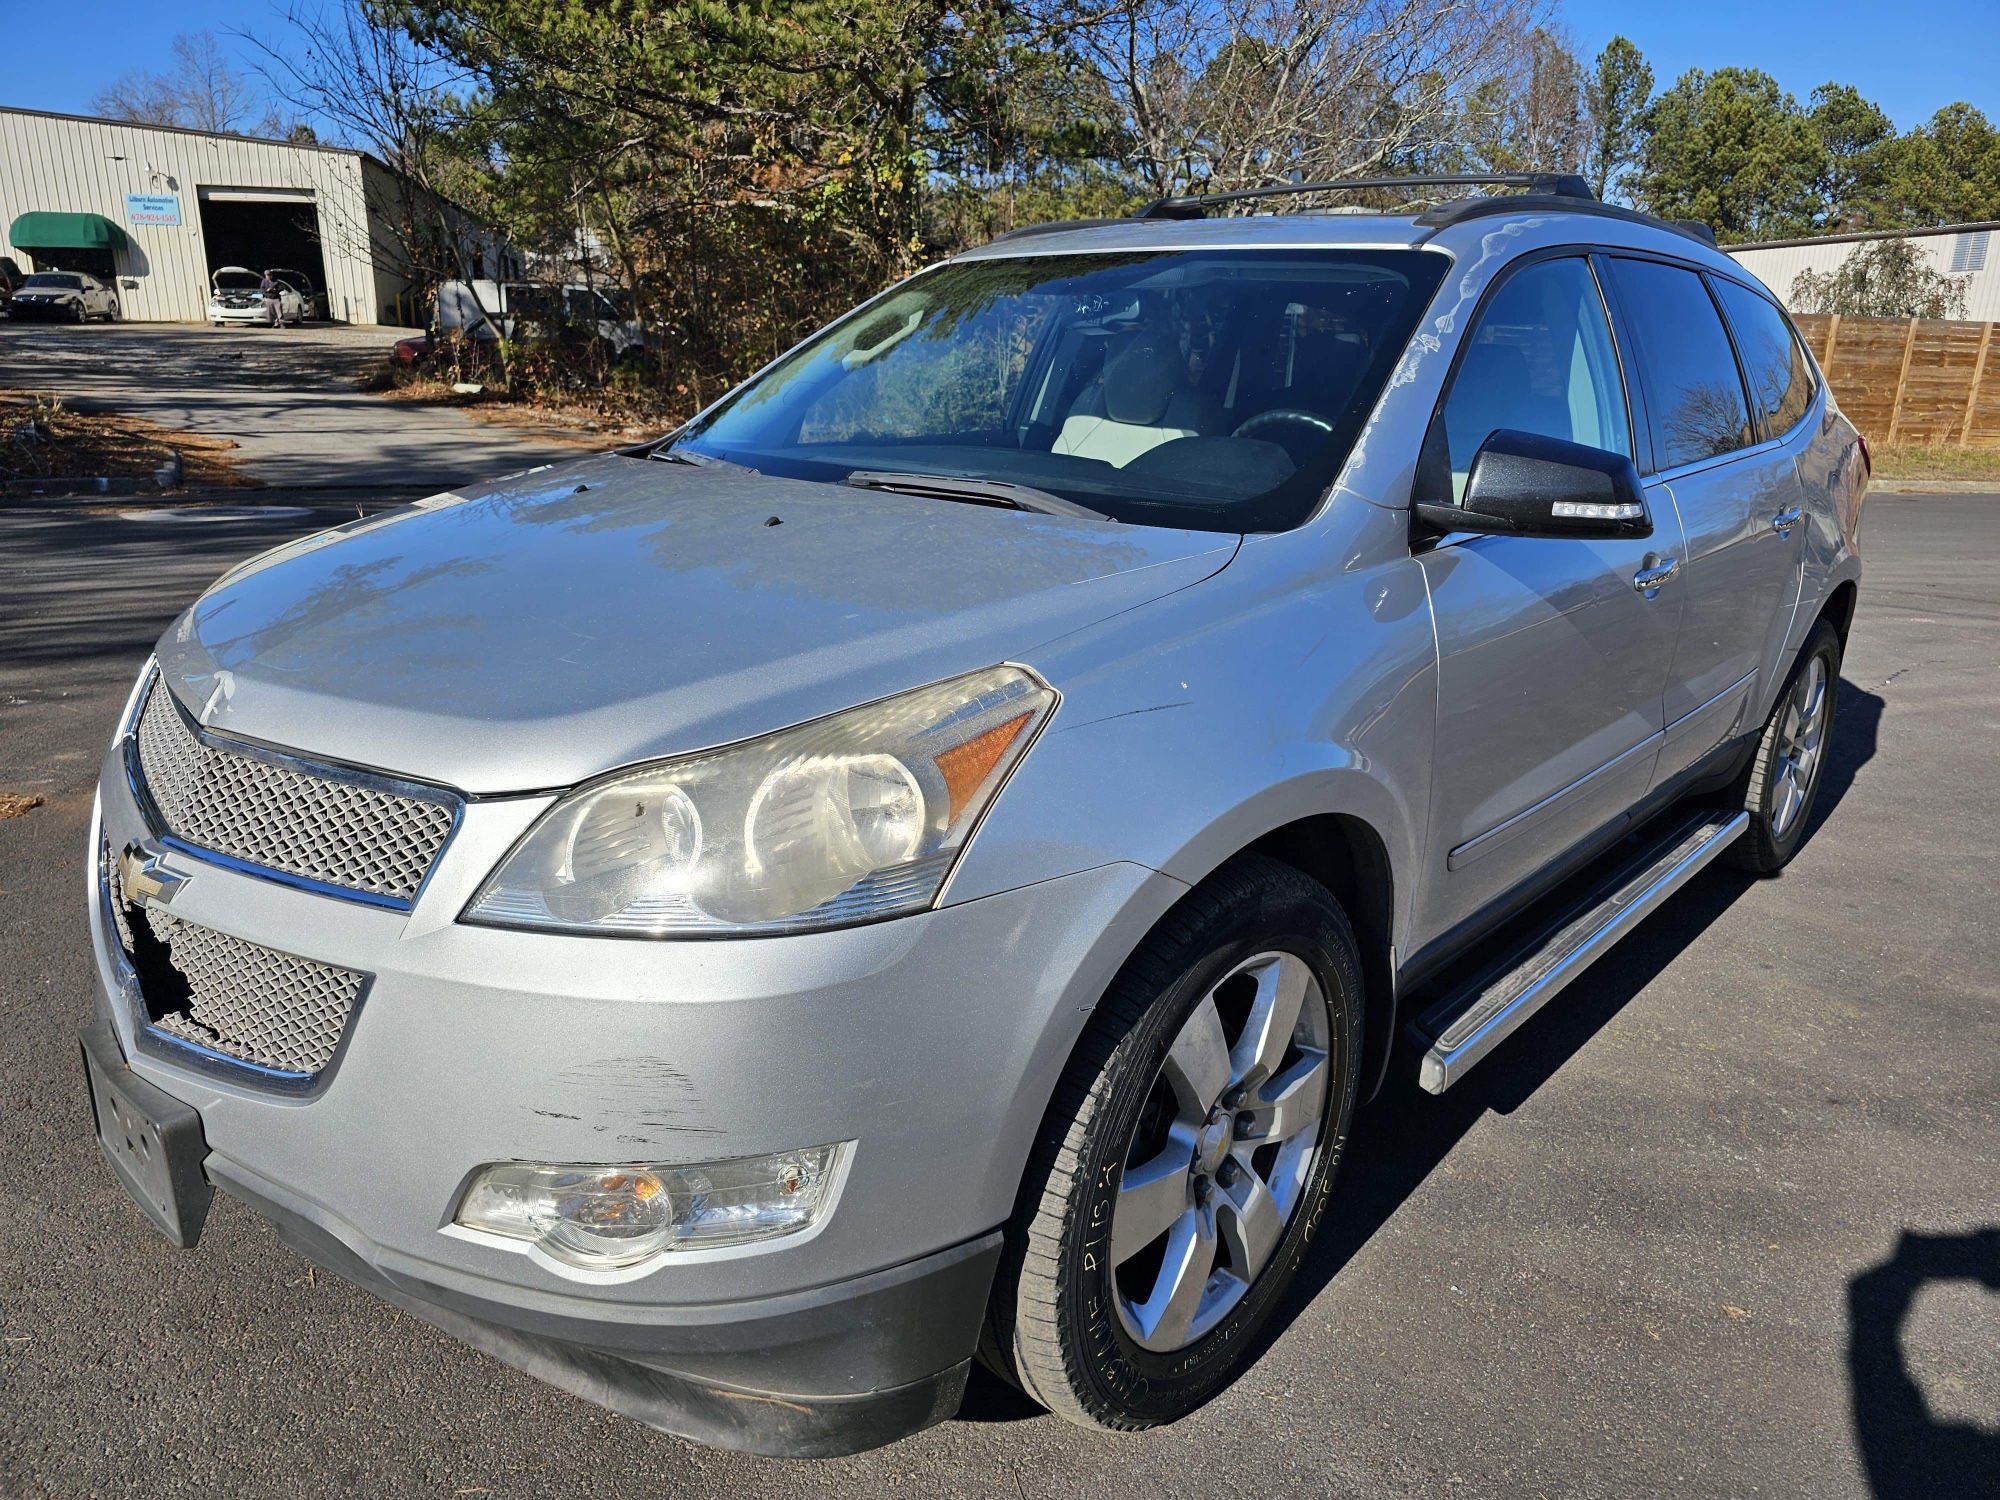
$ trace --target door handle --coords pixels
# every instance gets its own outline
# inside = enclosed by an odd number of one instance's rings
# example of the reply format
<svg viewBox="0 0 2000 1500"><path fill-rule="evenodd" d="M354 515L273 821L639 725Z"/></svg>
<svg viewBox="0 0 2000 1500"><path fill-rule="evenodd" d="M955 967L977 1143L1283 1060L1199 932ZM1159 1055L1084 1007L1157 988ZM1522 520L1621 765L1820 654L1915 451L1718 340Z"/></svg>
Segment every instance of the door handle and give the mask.
<svg viewBox="0 0 2000 1500"><path fill-rule="evenodd" d="M1772 519L1772 528L1781 536L1787 536L1791 530L1802 518L1802 507L1794 506L1775 515Z"/></svg>
<svg viewBox="0 0 2000 1500"><path fill-rule="evenodd" d="M1635 590L1644 594L1650 594L1676 577L1681 566L1679 558L1667 558L1657 565L1642 569L1633 576L1632 583Z"/></svg>

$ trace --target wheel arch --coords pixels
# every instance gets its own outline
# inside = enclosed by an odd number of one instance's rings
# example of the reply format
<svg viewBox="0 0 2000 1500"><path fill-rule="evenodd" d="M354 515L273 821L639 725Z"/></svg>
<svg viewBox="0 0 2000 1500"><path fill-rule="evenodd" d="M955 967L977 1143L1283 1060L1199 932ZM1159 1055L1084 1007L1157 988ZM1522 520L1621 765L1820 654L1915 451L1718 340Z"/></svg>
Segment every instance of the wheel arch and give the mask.
<svg viewBox="0 0 2000 1500"><path fill-rule="evenodd" d="M1289 865L1329 889L1347 914L1361 950L1364 985L1363 1040L1361 1067L1362 1103L1373 1096L1385 1075L1396 1029L1393 953L1395 897L1393 866L1384 839L1367 821L1351 813L1322 813L1302 817L1266 832L1237 853L1264 855Z"/></svg>
<svg viewBox="0 0 2000 1500"><path fill-rule="evenodd" d="M1844 650L1858 603L1858 582L1852 578L1844 578L1830 591L1820 608L1817 618L1830 621L1835 627Z"/></svg>

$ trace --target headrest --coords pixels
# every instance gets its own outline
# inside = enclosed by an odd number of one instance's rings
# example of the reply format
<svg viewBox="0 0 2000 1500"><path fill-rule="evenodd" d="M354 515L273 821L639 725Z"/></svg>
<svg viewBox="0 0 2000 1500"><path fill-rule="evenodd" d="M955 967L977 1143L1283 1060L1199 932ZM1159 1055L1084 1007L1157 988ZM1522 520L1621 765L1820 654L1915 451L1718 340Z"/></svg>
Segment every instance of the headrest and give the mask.
<svg viewBox="0 0 2000 1500"><path fill-rule="evenodd" d="M1106 416L1117 422L1140 425L1154 425L1160 420L1179 385L1178 358L1147 339L1127 347L1106 365L1100 381Z"/></svg>

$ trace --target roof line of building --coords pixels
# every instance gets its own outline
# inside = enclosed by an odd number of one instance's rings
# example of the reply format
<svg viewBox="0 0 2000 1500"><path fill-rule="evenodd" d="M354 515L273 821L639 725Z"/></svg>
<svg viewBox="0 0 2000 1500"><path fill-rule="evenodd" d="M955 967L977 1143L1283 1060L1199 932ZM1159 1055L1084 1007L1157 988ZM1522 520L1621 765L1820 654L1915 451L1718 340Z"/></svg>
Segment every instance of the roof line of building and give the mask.
<svg viewBox="0 0 2000 1500"><path fill-rule="evenodd" d="M1857 232L1733 244L1722 247L1727 254L1748 250L1803 247L1823 244L1850 243L1890 239L1917 238L2000 229L2000 219L1916 228Z"/></svg>
<svg viewBox="0 0 2000 1500"><path fill-rule="evenodd" d="M265 144L297 150L308 150L376 159L372 153L363 149L320 142L301 142L250 135L242 132L215 131L136 120L0 105L0 114L12 114L147 131L157 131L255 144Z"/></svg>

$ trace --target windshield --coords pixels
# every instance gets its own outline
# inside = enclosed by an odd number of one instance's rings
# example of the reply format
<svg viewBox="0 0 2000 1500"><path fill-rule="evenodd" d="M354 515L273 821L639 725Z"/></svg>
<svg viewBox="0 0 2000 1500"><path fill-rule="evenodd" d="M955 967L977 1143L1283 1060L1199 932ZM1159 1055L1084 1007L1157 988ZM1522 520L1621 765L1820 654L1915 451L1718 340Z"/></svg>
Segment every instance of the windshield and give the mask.
<svg viewBox="0 0 2000 1500"><path fill-rule="evenodd" d="M803 345L686 430L675 447L790 477L838 480L857 470L973 477L1035 487L1125 521L1223 531L1284 530L1308 516L1331 483L1447 264L1437 253L1331 251L1148 252L987 259L956 263L919 276Z"/></svg>
<svg viewBox="0 0 2000 1500"><path fill-rule="evenodd" d="M38 273L31 276L23 283L24 287L38 287L77 290L82 290L82 279L76 275L49 273Z"/></svg>

